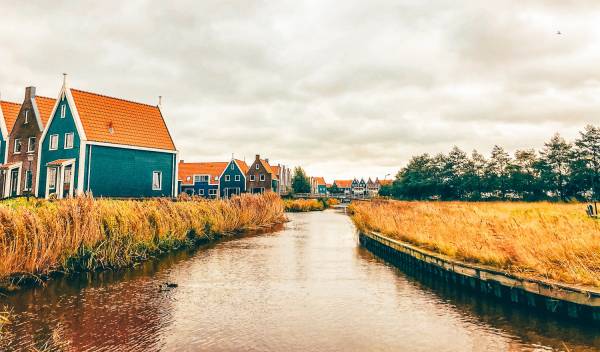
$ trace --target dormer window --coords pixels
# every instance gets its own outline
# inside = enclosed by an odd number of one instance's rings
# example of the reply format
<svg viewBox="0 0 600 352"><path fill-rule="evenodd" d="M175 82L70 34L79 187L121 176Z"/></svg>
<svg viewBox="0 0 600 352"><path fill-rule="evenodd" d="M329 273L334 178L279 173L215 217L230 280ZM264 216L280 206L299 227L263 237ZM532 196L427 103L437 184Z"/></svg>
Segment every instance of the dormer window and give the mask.
<svg viewBox="0 0 600 352"><path fill-rule="evenodd" d="M24 124L28 124L29 120L28 115L28 110L25 110L24 123Z"/></svg>
<svg viewBox="0 0 600 352"><path fill-rule="evenodd" d="M60 117L63 118L65 118L66 114L66 106L64 103L61 107Z"/></svg>

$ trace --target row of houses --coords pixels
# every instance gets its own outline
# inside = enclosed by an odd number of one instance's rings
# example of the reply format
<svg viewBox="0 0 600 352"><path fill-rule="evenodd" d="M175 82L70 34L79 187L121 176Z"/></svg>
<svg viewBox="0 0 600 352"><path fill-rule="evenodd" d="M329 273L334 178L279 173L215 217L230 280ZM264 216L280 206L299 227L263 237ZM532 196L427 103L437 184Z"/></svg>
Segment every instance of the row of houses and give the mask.
<svg viewBox="0 0 600 352"><path fill-rule="evenodd" d="M291 185L290 169L282 165L270 165L268 159L262 159L257 155L256 160L248 167L244 161L235 159L220 163L180 163L173 139L162 114L160 99L156 106L90 92L70 87L65 73L58 95L54 98L36 95L36 87L27 87L21 103L0 100L0 194L2 198L28 195L45 198L64 198L87 193L102 197L175 197L181 191L209 197L224 197L245 192L255 193L273 191L283 194L288 192Z"/></svg>
<svg viewBox="0 0 600 352"><path fill-rule="evenodd" d="M323 177L310 177L309 179L311 187L311 193L315 195L341 194L362 197L372 197L378 195L381 186L391 184L392 180L380 180L377 178L373 181L370 177L366 182L364 179L340 180L334 180L333 184L328 184Z"/></svg>
<svg viewBox="0 0 600 352"><path fill-rule="evenodd" d="M284 195L291 191L291 172L289 168L282 164L271 165L268 159L262 159L258 153L250 166L243 160L233 158L228 162L209 162L187 163L182 160L179 164L179 192L210 198L225 198L242 193L258 193L273 192Z"/></svg>
<svg viewBox="0 0 600 352"><path fill-rule="evenodd" d="M0 100L0 193L2 197L25 195L62 198L90 192L96 196L119 197L144 197L175 196L177 192L177 151L160 109L160 103L156 106L129 101L69 87L65 74L62 86L56 98L37 96L35 87L26 87L23 103L17 103Z"/></svg>

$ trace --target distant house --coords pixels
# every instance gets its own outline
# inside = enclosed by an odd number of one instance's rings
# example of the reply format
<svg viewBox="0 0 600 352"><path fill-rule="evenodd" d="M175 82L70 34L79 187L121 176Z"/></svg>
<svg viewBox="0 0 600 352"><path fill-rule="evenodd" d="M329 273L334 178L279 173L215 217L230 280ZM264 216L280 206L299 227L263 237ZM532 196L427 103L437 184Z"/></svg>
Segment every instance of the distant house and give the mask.
<svg viewBox="0 0 600 352"><path fill-rule="evenodd" d="M334 180L332 187L337 188L338 192L338 193L342 193L347 195L351 194L352 188L352 180Z"/></svg>
<svg viewBox="0 0 600 352"><path fill-rule="evenodd" d="M323 177L312 177L310 178L311 188L311 193L317 195L326 195L327 193L327 185Z"/></svg>
<svg viewBox="0 0 600 352"><path fill-rule="evenodd" d="M281 164L277 164L277 166L271 166L273 171L277 176L277 188L276 192L281 195L285 195L289 193L292 187L291 184L291 170L286 166Z"/></svg>
<svg viewBox="0 0 600 352"><path fill-rule="evenodd" d="M367 182L367 194L372 197L372 196L376 196L378 193L380 188L380 184L378 178L374 181L369 177L368 181Z"/></svg>
<svg viewBox="0 0 600 352"><path fill-rule="evenodd" d="M249 168L245 161L236 159L232 159L226 166L220 176L219 180L220 196L223 198L228 198L234 195L238 195L246 192L246 182L247 184L246 176Z"/></svg>
<svg viewBox="0 0 600 352"><path fill-rule="evenodd" d="M181 161L178 168L178 179L180 183L180 192L184 192L193 195L201 196L207 198L219 198L220 178L229 163L225 162L210 162L188 163Z"/></svg>
<svg viewBox="0 0 600 352"><path fill-rule="evenodd" d="M63 198L90 191L95 196L118 197L154 197L165 196L172 197L177 195L177 152L159 106L149 105L70 88L65 79L47 126L40 138L40 155L38 159L38 182L37 195L44 198L55 194L57 198Z"/></svg>
<svg viewBox="0 0 600 352"><path fill-rule="evenodd" d="M360 181L355 178L352 182L351 187L353 196L362 196L366 195L366 183L363 178Z"/></svg>
<svg viewBox="0 0 600 352"><path fill-rule="evenodd" d="M247 173L247 191L251 193L263 193L272 191L277 189L277 180L274 176L273 171L268 161L260 158L260 155L257 154L253 163L251 164Z"/></svg>
<svg viewBox="0 0 600 352"><path fill-rule="evenodd" d="M27 87L25 91L25 97L18 114L10 127L9 136L7 146L6 161L1 167L3 172L0 178L0 184L3 190L3 197L15 196L25 194L35 194L37 190L35 180L38 174L39 141L55 104L55 99L37 96L35 87Z"/></svg>

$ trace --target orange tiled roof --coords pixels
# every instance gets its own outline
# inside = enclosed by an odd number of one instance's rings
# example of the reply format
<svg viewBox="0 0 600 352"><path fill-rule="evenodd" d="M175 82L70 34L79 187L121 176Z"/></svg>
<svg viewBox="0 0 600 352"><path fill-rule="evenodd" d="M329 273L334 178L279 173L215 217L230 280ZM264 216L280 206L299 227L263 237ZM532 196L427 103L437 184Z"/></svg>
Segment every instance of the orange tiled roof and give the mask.
<svg viewBox="0 0 600 352"><path fill-rule="evenodd" d="M335 180L334 183L339 188L351 188L353 180Z"/></svg>
<svg viewBox="0 0 600 352"><path fill-rule="evenodd" d="M56 102L56 99L40 96L36 96L35 99L43 126L45 127L49 119L53 109Z"/></svg>
<svg viewBox="0 0 600 352"><path fill-rule="evenodd" d="M241 170L244 175L246 175L249 169L249 167L246 162L238 159L235 159L235 161L238 166Z"/></svg>
<svg viewBox="0 0 600 352"><path fill-rule="evenodd" d="M267 173L274 174L271 166L267 161L263 159L259 159L261 163L265 169Z"/></svg>
<svg viewBox="0 0 600 352"><path fill-rule="evenodd" d="M58 159L47 163L46 165L49 166L59 166L65 163L66 162L74 160L72 159Z"/></svg>
<svg viewBox="0 0 600 352"><path fill-rule="evenodd" d="M85 132L88 140L92 141L169 150L175 150L174 144L159 107L77 90L71 89L72 94Z"/></svg>
<svg viewBox="0 0 600 352"><path fill-rule="evenodd" d="M10 102L4 101L0 101L0 105L5 121L8 132L10 134L15 123L17 117L21 108L21 104Z"/></svg>
<svg viewBox="0 0 600 352"><path fill-rule="evenodd" d="M314 182L315 180L316 185L326 185L326 183L323 177L314 177Z"/></svg>
<svg viewBox="0 0 600 352"><path fill-rule="evenodd" d="M193 178L194 175L210 175L209 184L218 184L218 180L215 180L215 176L220 176L229 163L227 162L211 162L189 163L184 163L180 162L178 169L178 178L183 184L187 185L191 185L194 183ZM188 176L190 179L188 180Z"/></svg>
<svg viewBox="0 0 600 352"><path fill-rule="evenodd" d="M271 166L272 172L273 172L273 176L277 179L279 178L280 170L280 166Z"/></svg>
<svg viewBox="0 0 600 352"><path fill-rule="evenodd" d="M380 185L391 185L393 182L393 180L379 180Z"/></svg>

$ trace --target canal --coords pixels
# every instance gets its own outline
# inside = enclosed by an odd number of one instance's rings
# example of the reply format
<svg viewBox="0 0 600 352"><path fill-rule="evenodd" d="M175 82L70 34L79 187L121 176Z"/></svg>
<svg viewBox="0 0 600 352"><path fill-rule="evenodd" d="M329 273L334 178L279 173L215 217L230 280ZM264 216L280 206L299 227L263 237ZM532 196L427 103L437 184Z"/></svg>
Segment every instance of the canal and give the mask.
<svg viewBox="0 0 600 352"><path fill-rule="evenodd" d="M43 288L30 289L0 300L14 310L13 323L5 328L0 345L6 350L28 350L32 347L81 351L182 351L195 350L228 351L232 350L311 351L542 351L550 350L593 351L600 349L600 333L592 328L540 316L516 308L508 307L441 284L432 278L412 276L388 264L357 245L357 236L349 218L339 211L329 210L324 212L289 214L290 220L280 231L224 241L192 251L179 252L121 272L106 272L53 281ZM178 288L159 289L164 282L177 283Z"/></svg>

